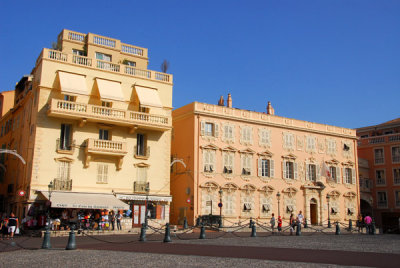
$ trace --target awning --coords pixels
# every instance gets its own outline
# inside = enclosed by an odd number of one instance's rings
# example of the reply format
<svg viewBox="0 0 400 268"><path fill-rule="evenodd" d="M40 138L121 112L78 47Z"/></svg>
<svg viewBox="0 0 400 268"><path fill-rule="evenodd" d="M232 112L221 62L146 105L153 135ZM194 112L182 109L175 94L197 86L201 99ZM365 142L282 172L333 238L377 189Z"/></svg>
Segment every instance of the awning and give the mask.
<svg viewBox="0 0 400 268"><path fill-rule="evenodd" d="M124 97L122 92L121 83L119 82L101 79L100 78L96 78L97 85L99 90L101 100L102 99L123 101Z"/></svg>
<svg viewBox="0 0 400 268"><path fill-rule="evenodd" d="M59 71L58 74L61 88L61 92L64 94L70 94L74 95L77 94L88 95L88 93L85 76L77 74L70 73Z"/></svg>
<svg viewBox="0 0 400 268"><path fill-rule="evenodd" d="M86 193L67 192L55 191L51 193L51 207L58 208L67 208L90 209L98 209L121 210L129 210L129 205L116 198L113 194ZM40 191L48 200L49 198L49 191Z"/></svg>
<svg viewBox="0 0 400 268"><path fill-rule="evenodd" d="M156 107L163 108L157 89L143 87L135 85L135 89L139 99L140 105L143 107Z"/></svg>
<svg viewBox="0 0 400 268"><path fill-rule="evenodd" d="M151 195L145 196L147 195L123 194L116 194L116 196L118 199L125 200L130 200L145 201L146 199L149 201L156 201L167 202L171 202L172 200L172 196L159 196Z"/></svg>

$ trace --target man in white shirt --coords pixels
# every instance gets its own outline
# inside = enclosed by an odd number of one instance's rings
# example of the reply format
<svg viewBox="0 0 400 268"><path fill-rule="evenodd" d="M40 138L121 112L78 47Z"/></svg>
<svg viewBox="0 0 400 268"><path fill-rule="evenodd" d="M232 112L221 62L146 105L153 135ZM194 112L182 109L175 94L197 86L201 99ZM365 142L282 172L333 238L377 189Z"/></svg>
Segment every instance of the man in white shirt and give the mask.
<svg viewBox="0 0 400 268"><path fill-rule="evenodd" d="M304 216L302 215L302 211L299 211L299 213L297 217L297 218L300 224L301 223L302 224L304 220Z"/></svg>

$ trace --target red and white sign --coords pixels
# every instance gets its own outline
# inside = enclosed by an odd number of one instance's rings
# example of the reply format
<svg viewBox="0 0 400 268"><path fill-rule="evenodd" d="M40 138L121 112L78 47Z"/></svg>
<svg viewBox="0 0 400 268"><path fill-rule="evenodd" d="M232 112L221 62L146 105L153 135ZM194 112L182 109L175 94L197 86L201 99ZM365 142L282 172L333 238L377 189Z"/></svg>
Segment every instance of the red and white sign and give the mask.
<svg viewBox="0 0 400 268"><path fill-rule="evenodd" d="M191 201L189 197L186 201L188 203L192 202Z"/></svg>
<svg viewBox="0 0 400 268"><path fill-rule="evenodd" d="M23 190L19 190L18 193L18 195L22 197L23 196L27 193Z"/></svg>

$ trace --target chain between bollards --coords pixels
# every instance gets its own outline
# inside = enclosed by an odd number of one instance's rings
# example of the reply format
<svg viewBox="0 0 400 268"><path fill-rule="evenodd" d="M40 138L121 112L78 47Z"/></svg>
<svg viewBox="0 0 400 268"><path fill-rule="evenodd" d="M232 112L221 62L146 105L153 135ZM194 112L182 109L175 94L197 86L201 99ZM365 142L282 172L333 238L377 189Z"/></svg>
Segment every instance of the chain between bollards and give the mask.
<svg viewBox="0 0 400 268"><path fill-rule="evenodd" d="M76 248L75 232L74 231L75 227L73 224L71 227L71 232L70 230L69 236L68 243L66 247L66 250L75 250Z"/></svg>

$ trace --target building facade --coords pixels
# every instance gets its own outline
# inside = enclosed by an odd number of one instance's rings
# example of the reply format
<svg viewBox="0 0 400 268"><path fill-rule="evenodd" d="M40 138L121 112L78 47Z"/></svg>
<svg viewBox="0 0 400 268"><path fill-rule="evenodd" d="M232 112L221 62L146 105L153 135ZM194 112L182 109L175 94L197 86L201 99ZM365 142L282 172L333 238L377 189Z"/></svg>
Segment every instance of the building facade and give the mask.
<svg viewBox="0 0 400 268"><path fill-rule="evenodd" d="M377 225L382 227L384 231L392 226L398 226L400 214L400 119L397 119L381 124L357 129L357 134L360 139L358 143L358 155L363 158L369 161L369 173L368 177L372 180L373 188L371 192L373 200L373 215L376 219Z"/></svg>
<svg viewBox="0 0 400 268"><path fill-rule="evenodd" d="M185 163L171 170L171 192L174 198L171 209L171 223L181 223L185 216L191 224L199 217L211 214L223 217L223 226L251 218L266 222L271 218L272 213L283 216L283 220L288 220L292 212L295 216L301 210L309 223L316 225L325 224L329 216L332 221L356 220L359 210L358 166L356 144L356 135L354 130L286 118L274 115L274 110L268 102L267 113L232 108L232 99L229 94L226 107L222 98L217 105L194 102L173 111L173 120L172 159Z"/></svg>
<svg viewBox="0 0 400 268"><path fill-rule="evenodd" d="M365 159L359 157L358 160L359 176L360 198L360 214L364 217L367 215L373 215L373 209L372 211L373 203L373 198L372 194L373 188L373 183L371 179L370 180L370 175L369 160Z"/></svg>
<svg viewBox="0 0 400 268"><path fill-rule="evenodd" d="M2 117L1 123L6 129L0 138L2 148L15 150L27 161L25 165L13 156L6 156L2 163L6 168L2 183L7 190L2 192L3 210L12 211L21 217L29 213L45 210L49 204L49 183L52 182L51 204L52 208L86 209L132 209L132 226L139 226L144 220L147 202L148 216L162 223L169 221L170 185L170 150L172 122L171 118L172 104L172 75L148 70L148 49L123 43L119 40L90 33L85 34L64 29L59 35L54 49L43 49L31 74L25 77L17 84L13 111ZM25 195L20 197L17 193L21 190L25 191Z"/></svg>

